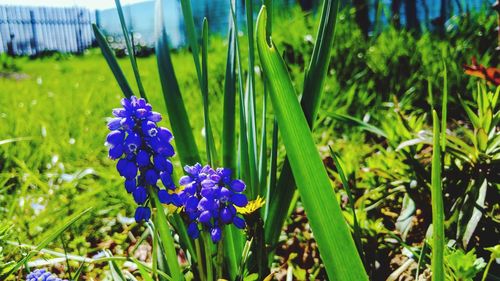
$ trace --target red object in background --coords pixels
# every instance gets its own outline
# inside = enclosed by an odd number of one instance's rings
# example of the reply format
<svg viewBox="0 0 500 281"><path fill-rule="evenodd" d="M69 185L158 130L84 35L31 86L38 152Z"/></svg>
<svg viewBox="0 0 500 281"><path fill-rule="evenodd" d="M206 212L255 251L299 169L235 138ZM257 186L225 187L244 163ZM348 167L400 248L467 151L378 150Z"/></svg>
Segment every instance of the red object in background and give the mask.
<svg viewBox="0 0 500 281"><path fill-rule="evenodd" d="M500 83L500 69L493 67L486 67L477 63L476 57L472 57L472 65L468 66L469 65L463 65L464 70L467 75L478 77L487 80L487 82L491 83L499 87Z"/></svg>

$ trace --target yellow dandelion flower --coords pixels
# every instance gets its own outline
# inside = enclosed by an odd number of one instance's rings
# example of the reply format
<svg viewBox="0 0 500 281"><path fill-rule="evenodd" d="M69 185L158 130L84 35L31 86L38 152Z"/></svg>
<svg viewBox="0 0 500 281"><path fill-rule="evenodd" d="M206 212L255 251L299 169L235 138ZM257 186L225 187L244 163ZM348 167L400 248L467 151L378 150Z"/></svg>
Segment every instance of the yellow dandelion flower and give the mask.
<svg viewBox="0 0 500 281"><path fill-rule="evenodd" d="M235 206L237 212L243 215L249 215L255 212L261 208L265 204L265 200L259 196L254 200L250 201L249 201L247 205L244 207L239 207Z"/></svg>

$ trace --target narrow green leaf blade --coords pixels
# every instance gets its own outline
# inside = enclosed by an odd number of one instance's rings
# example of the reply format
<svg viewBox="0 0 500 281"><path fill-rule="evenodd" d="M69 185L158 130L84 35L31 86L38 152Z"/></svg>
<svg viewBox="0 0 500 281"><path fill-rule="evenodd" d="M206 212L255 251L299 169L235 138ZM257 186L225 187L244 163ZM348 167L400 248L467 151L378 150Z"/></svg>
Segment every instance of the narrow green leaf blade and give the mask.
<svg viewBox="0 0 500 281"><path fill-rule="evenodd" d="M159 234L162 249L166 259L170 274L173 280L184 280L183 275L178 262L174 241L172 236L166 216L164 212L163 206L160 202L156 192L150 188L149 192L153 199L154 205L157 209L156 214L156 218L155 225Z"/></svg>
<svg viewBox="0 0 500 281"><path fill-rule="evenodd" d="M186 109L175 73L170 55L167 34L164 25L161 4L161 0L157 0L157 5L155 19L156 47L156 55L160 80L161 84L173 135L175 135L176 150L183 165L192 165L198 162L201 162L196 144Z"/></svg>
<svg viewBox="0 0 500 281"><path fill-rule="evenodd" d="M281 130L285 147L287 151L293 173L301 196L302 202L306 211L320 251L328 275L331 280L367 280L367 276L351 235L343 217L342 213L329 179L311 135L305 116L299 104L290 78L283 60L273 45L269 46L266 39L266 9L263 5L257 21L257 46L264 72L269 77L273 77L269 81L271 101Z"/></svg>
<svg viewBox="0 0 500 281"><path fill-rule="evenodd" d="M443 154L446 150L446 140L447 114L448 92L448 86L447 69L446 64L443 62L444 69L443 74L443 89L442 106L441 127L441 148L443 152Z"/></svg>
<svg viewBox="0 0 500 281"><path fill-rule="evenodd" d="M106 59L107 63L115 77L115 78L119 85L125 97L129 98L134 94L118 63L108 43L107 42L105 37L97 26L94 23L92 26L98 44L105 59Z"/></svg>
<svg viewBox="0 0 500 281"><path fill-rule="evenodd" d="M228 42L224 88L223 122L222 137L222 162L223 166L229 168L233 171L236 171L237 164L236 143L236 85L237 81L236 72L236 30L232 15L229 19ZM230 280L236 280L238 272L238 266L240 262L243 248L244 239L241 231L231 225L225 228L225 233L223 237L223 242L225 254L225 262L229 274ZM230 14L235 5L234 0L230 0Z"/></svg>
<svg viewBox="0 0 500 281"><path fill-rule="evenodd" d="M382 137L387 138L387 134L381 129L362 120L352 116L344 114L334 113L327 113L328 115L329 116L339 121L346 122L344 123L352 124L357 126L363 130L370 132Z"/></svg>
<svg viewBox="0 0 500 281"><path fill-rule="evenodd" d="M224 167L231 168L234 172L236 169L236 132L235 128L236 124L235 114L236 106L236 64L235 66L236 58L235 48L236 48L234 24L232 22L232 17L230 17L228 36L228 41L229 43L227 55L224 88L223 122L222 139L222 162Z"/></svg>
<svg viewBox="0 0 500 281"><path fill-rule="evenodd" d="M324 0L323 5L321 19L317 35L317 39L311 60L304 83L303 96L301 101L301 105L311 129L312 130L322 92L323 82L327 74L328 68L330 61L331 46L333 45L337 15L339 4L339 0ZM271 190L269 219L266 222L265 230L266 232L266 242L271 245L275 245L278 239L281 228L276 226L282 226L285 221L293 197L295 193L296 185L294 181L288 159L286 158L276 187Z"/></svg>
<svg viewBox="0 0 500 281"><path fill-rule="evenodd" d="M196 69L198 78L200 86L202 82L202 77L201 64L199 58L199 53L198 40L196 34L194 19L192 13L191 4L190 0L181 0L182 14L183 12L184 22L188 36L188 43L191 48Z"/></svg>
<svg viewBox="0 0 500 281"><path fill-rule="evenodd" d="M208 163L213 167L218 161L212 129L210 119L209 104L208 81L208 22L206 17L203 21L202 32L202 91L203 103L204 117L206 150L207 158Z"/></svg>
<svg viewBox="0 0 500 281"><path fill-rule="evenodd" d="M432 218L433 231L432 240L432 257L431 261L432 275L432 280L440 281L444 280L444 268L443 259L445 242L444 231L444 214L442 193L441 162L440 134L439 123L439 119L435 110L433 110L433 149L432 160L431 183Z"/></svg>
<svg viewBox="0 0 500 281"><path fill-rule="evenodd" d="M248 42L248 71L244 103L245 105L246 129L247 129L249 165L251 181L248 187L249 195L250 199L255 199L260 190L259 185L258 170L257 172L258 157L256 119L255 85L255 75L254 71L255 67L255 54L253 8L253 0L245 0L246 22Z"/></svg>
<svg viewBox="0 0 500 281"><path fill-rule="evenodd" d="M121 5L120 0L115 0L115 2L120 21L124 38L126 45L129 57L133 71L137 84L139 91L141 97L147 100L147 98L143 87L138 68L133 47L129 36L128 31L124 17L123 10Z"/></svg>
<svg viewBox="0 0 500 281"><path fill-rule="evenodd" d="M361 230L357 219L354 202L355 202L349 185L346 177L344 171L340 157L333 150L329 145L330 152L333 159L343 186L346 191L349 200L349 204L352 210L353 218L353 224L354 240L359 254L362 258L364 260L363 248L361 238Z"/></svg>
<svg viewBox="0 0 500 281"><path fill-rule="evenodd" d="M36 253L44 248L53 241L62 233L67 229L74 223L84 215L92 209L89 208L75 215L74 215L58 228L53 231L48 233L37 246L19 261L5 274L0 276L0 279L3 280L10 275L19 269L23 265L33 257Z"/></svg>

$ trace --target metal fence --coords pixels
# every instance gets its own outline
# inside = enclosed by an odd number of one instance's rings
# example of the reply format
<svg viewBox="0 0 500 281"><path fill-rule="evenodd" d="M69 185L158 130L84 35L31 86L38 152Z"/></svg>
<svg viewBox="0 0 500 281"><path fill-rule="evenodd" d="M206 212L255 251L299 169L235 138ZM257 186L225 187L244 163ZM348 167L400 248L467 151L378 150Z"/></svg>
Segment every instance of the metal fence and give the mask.
<svg viewBox="0 0 500 281"><path fill-rule="evenodd" d="M55 51L80 53L91 45L94 39L91 23L95 21L95 14L89 10L77 7L71 8L31 7L5 6L0 6L0 53L8 53L11 55L34 55L44 51Z"/></svg>

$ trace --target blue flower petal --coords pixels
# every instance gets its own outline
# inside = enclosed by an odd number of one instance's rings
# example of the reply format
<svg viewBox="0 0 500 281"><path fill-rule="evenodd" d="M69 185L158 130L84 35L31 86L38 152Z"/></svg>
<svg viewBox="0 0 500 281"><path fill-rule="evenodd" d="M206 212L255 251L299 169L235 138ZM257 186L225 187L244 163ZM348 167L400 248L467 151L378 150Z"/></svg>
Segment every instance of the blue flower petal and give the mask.
<svg viewBox="0 0 500 281"><path fill-rule="evenodd" d="M148 196L147 194L147 190L143 187L139 186L133 191L133 195L134 199L137 204L143 204L146 200Z"/></svg>
<svg viewBox="0 0 500 281"><path fill-rule="evenodd" d="M175 188L175 184L171 176L171 173L165 172L161 172L160 175L161 180L165 187L174 190Z"/></svg>
<svg viewBox="0 0 500 281"><path fill-rule="evenodd" d="M246 186L244 182L240 180L232 180L230 184L231 189L236 192L243 192L245 190Z"/></svg>
<svg viewBox="0 0 500 281"><path fill-rule="evenodd" d="M112 146L115 146L119 144L123 144L125 134L123 131L117 130L113 130L108 134L106 138L106 142Z"/></svg>
<svg viewBox="0 0 500 281"><path fill-rule="evenodd" d="M184 186L193 182L194 180L189 176L183 176L179 181L179 185Z"/></svg>
<svg viewBox="0 0 500 281"><path fill-rule="evenodd" d="M158 197L160 202L164 204L171 204L173 201L173 196L166 191L166 190L163 189L158 191Z"/></svg>
<svg viewBox="0 0 500 281"><path fill-rule="evenodd" d="M199 216L198 218L199 222L204 223L202 224L209 225L210 223L210 219L211 221L212 216L210 211L203 211Z"/></svg>
<svg viewBox="0 0 500 281"><path fill-rule="evenodd" d="M125 180L125 187L128 193L132 193L136 188L136 179L134 178L135 179L131 179Z"/></svg>
<svg viewBox="0 0 500 281"><path fill-rule="evenodd" d="M149 165L150 163L150 155L144 150L140 150L137 154L136 160L139 167L145 167Z"/></svg>
<svg viewBox="0 0 500 281"><path fill-rule="evenodd" d="M243 194L236 193L231 196L231 200L230 201L235 205L239 207L244 207L248 204L248 200L246 196Z"/></svg>
<svg viewBox="0 0 500 281"><path fill-rule="evenodd" d="M221 221L225 224L228 224L232 222L233 220L233 216L234 216L231 212L229 208L226 207L222 209L219 216L220 216Z"/></svg>
<svg viewBox="0 0 500 281"><path fill-rule="evenodd" d="M156 185L159 179L159 176L157 172L153 169L150 169L145 172L145 178L147 183L151 185Z"/></svg>
<svg viewBox="0 0 500 281"><path fill-rule="evenodd" d="M166 172L170 174L173 172L173 166L171 162L166 159L167 158L161 155L155 155L153 158L154 165L156 170Z"/></svg>
<svg viewBox="0 0 500 281"><path fill-rule="evenodd" d="M137 208L135 214L135 219L138 223L142 221L142 220L147 221L150 219L151 215L151 210L147 207L143 207L141 206Z"/></svg>
<svg viewBox="0 0 500 281"><path fill-rule="evenodd" d="M122 118L113 118L109 120L107 124L109 130L117 130L121 128L122 126L121 124Z"/></svg>
<svg viewBox="0 0 500 281"><path fill-rule="evenodd" d="M211 233L210 231L212 241L215 243L219 242L222 236L222 232L220 228L219 227L215 227L211 229Z"/></svg>
<svg viewBox="0 0 500 281"><path fill-rule="evenodd" d="M118 144L114 146L111 146L109 150L108 155L110 159L118 159L122 156L124 152L124 148L122 144Z"/></svg>
<svg viewBox="0 0 500 281"><path fill-rule="evenodd" d="M246 225L245 220L237 216L236 215L233 219L233 223L236 227L240 229L244 229Z"/></svg>
<svg viewBox="0 0 500 281"><path fill-rule="evenodd" d="M199 237L199 230L197 224L194 222L193 222L188 226L187 230L188 234L191 238L195 239Z"/></svg>

